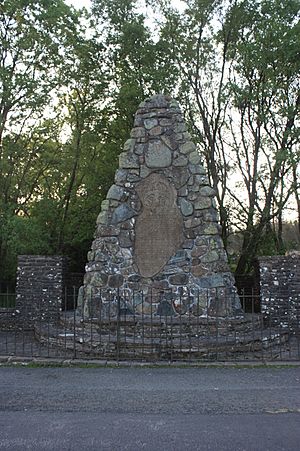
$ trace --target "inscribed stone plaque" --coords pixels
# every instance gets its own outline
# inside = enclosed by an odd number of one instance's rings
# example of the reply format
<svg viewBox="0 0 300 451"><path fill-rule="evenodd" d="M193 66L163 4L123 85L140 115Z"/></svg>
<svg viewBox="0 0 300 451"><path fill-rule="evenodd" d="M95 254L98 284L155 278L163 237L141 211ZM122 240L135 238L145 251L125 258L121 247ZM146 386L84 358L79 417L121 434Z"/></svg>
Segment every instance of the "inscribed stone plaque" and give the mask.
<svg viewBox="0 0 300 451"><path fill-rule="evenodd" d="M164 176L153 173L138 185L136 189L142 204L142 210L136 221L135 232L134 258L140 273L144 277L151 277L155 275L163 268L170 258L174 254L183 242L183 222L181 214L176 203L176 198L177 194L175 188Z"/></svg>

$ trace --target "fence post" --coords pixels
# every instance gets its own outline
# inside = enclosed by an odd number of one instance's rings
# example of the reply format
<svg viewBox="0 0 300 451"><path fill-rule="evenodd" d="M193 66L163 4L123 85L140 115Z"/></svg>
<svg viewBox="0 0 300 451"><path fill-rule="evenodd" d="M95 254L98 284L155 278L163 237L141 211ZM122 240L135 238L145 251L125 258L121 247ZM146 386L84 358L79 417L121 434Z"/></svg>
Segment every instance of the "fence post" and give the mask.
<svg viewBox="0 0 300 451"><path fill-rule="evenodd" d="M120 313L121 309L120 296L120 291L118 287L117 289L117 338L117 361L119 361L120 355Z"/></svg>
<svg viewBox="0 0 300 451"><path fill-rule="evenodd" d="M73 286L73 359L76 359L76 288L77 287Z"/></svg>

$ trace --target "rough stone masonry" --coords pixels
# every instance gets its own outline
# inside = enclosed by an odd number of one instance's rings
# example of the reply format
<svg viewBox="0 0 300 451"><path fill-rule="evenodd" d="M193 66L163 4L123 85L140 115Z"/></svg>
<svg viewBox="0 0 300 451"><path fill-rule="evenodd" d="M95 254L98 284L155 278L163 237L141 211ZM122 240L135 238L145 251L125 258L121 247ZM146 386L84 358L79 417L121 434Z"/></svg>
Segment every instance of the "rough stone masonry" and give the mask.
<svg viewBox="0 0 300 451"><path fill-rule="evenodd" d="M135 116L134 126L119 158L119 167L115 175L115 182L110 188L105 199L102 203L92 248L88 255L84 283L80 295L80 303L87 315L94 316L101 306L101 316L117 314L120 303L116 303L116 292L121 293L123 310L130 314L156 314L232 315L241 311L240 303L229 268L219 229L214 190L210 187L206 171L200 163L200 156L188 132L177 102L167 96L157 95L140 104Z"/></svg>

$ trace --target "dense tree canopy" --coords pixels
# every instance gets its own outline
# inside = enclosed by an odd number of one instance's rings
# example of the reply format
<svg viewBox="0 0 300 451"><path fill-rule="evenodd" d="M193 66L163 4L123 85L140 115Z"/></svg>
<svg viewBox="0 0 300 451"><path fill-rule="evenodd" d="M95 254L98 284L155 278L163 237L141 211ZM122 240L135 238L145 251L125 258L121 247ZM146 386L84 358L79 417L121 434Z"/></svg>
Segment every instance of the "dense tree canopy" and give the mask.
<svg viewBox="0 0 300 451"><path fill-rule="evenodd" d="M236 261L236 271L240 274L250 271L253 258L258 253L283 253L289 244L284 240L283 225L285 218L300 216L299 172L300 48L299 0L212 0L184 0L179 10L171 0L93 0L91 12L74 10L62 0L2 0L0 7L0 280L14 280L16 255L24 253L65 254L72 258L73 270L82 271L92 238L95 221L101 203L112 181L119 154L132 126L134 113L141 100L157 92L169 93L180 101L192 134L217 194L223 238L226 245L231 233L240 233L241 248Z"/></svg>

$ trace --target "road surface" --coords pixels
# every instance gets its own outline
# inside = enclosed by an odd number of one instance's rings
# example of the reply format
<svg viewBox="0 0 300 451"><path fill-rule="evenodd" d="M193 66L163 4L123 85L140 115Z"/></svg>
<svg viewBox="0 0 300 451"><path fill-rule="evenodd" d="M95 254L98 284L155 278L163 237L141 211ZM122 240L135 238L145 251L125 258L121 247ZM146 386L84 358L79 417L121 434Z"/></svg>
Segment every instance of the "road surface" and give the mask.
<svg viewBox="0 0 300 451"><path fill-rule="evenodd" d="M219 450L226 451L251 450L255 451L300 450L300 368L121 368L48 368L0 367L0 450L22 451L47 450L51 451L74 450L159 450L166 451Z"/></svg>

